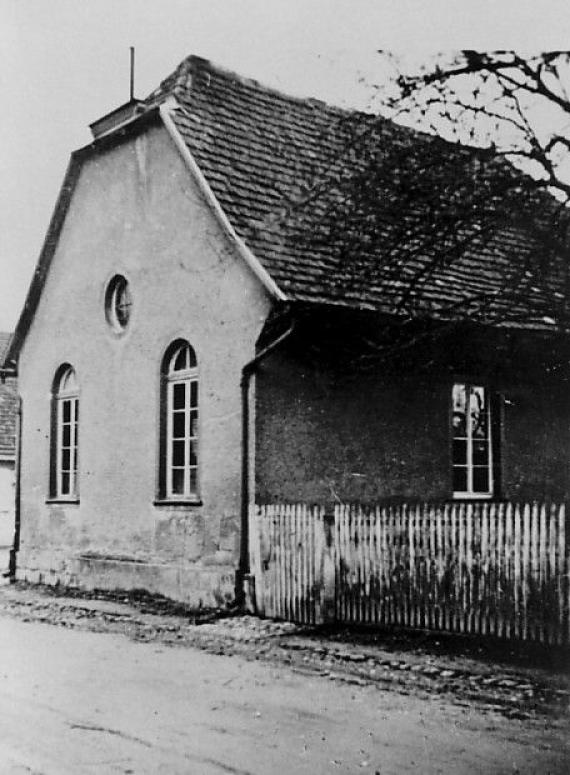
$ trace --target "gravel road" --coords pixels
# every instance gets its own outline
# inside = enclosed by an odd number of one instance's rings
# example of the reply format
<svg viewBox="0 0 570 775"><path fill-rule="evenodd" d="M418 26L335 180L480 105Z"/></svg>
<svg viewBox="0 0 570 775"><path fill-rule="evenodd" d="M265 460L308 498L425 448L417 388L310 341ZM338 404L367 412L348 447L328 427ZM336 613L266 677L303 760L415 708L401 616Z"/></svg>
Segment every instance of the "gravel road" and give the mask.
<svg viewBox="0 0 570 775"><path fill-rule="evenodd" d="M560 676L551 670L541 672L519 665L494 669L470 656L435 653L418 645L404 650L402 641L348 638L339 633L320 634L290 625L239 617L198 624L183 616L145 604L83 598L41 589L4 587L0 591L0 773L80 774L85 773L295 773L566 773L569 754L567 700ZM508 686L482 682L491 679L513 682ZM520 696L525 702L506 702L506 696Z"/></svg>

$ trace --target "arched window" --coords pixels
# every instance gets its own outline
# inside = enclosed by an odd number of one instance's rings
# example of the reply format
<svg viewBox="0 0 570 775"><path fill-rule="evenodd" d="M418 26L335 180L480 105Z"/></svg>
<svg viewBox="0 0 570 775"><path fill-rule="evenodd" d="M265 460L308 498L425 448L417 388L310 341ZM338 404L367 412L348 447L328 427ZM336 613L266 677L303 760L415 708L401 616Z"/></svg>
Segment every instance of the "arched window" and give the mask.
<svg viewBox="0 0 570 775"><path fill-rule="evenodd" d="M163 412L161 440L161 457L160 496L167 499L198 499L198 384L197 361L194 350L187 341L178 340L169 347L163 360L162 377Z"/></svg>
<svg viewBox="0 0 570 775"><path fill-rule="evenodd" d="M52 454L51 477L51 496L61 498L76 498L78 494L78 431L79 409L79 394L78 385L74 369L66 364L59 369L54 381L52 397Z"/></svg>

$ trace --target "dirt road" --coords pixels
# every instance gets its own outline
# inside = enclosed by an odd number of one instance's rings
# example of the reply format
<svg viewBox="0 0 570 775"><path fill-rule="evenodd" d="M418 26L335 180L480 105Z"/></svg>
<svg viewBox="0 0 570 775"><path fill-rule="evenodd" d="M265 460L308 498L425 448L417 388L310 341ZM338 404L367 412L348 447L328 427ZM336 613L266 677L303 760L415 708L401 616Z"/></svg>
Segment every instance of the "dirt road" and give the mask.
<svg viewBox="0 0 570 775"><path fill-rule="evenodd" d="M92 773L161 773L175 774L246 773L265 775L272 773L459 773L566 773L569 765L565 723L559 719L509 719L500 714L455 705L444 699L413 697L384 691L375 686L346 685L312 674L305 675L286 666L248 661L238 655L218 656L190 647L178 648L154 642L136 642L123 635L82 631L0 617L0 772L57 775Z"/></svg>

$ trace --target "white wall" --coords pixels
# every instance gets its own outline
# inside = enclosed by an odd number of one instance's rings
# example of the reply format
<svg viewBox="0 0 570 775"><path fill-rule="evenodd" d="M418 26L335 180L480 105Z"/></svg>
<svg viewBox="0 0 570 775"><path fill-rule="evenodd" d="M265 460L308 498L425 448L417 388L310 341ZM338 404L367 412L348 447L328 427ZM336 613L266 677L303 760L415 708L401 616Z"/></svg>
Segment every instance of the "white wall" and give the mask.
<svg viewBox="0 0 570 775"><path fill-rule="evenodd" d="M255 354L255 343L271 306L266 292L220 230L169 135L158 126L84 164L35 317L20 356L19 382L23 411L22 442L20 578L75 581L76 559L95 554L108 562L115 559L170 567L171 574L198 567L203 577L224 572L226 589L236 564L239 541L240 451L240 369ZM190 340L199 361L202 506L156 506L160 364L167 345L179 336ZM75 368L80 390L80 504L47 503L49 476L50 390L56 369L66 361ZM131 322L125 335L118 337L107 324L104 312L105 286L115 273L125 274L130 284L133 302ZM192 595L161 587L156 591L196 599Z"/></svg>

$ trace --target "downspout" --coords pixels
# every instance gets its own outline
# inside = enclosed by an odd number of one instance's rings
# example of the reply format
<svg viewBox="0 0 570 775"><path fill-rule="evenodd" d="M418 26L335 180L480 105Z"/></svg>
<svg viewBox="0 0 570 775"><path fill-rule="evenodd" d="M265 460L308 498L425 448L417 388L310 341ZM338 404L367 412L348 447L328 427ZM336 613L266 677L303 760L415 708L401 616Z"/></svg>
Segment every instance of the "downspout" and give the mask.
<svg viewBox="0 0 570 775"><path fill-rule="evenodd" d="M240 555L239 565L236 580L236 601L241 607L245 600L245 580L250 571L249 554L249 518L250 496L250 458L251 450L249 426L250 422L250 414L249 410L251 378L259 364L279 347L294 331L296 323L293 319L288 329L276 339L264 348L250 361L244 365L240 382L242 406L242 446L241 450L242 460L241 483L241 522Z"/></svg>

